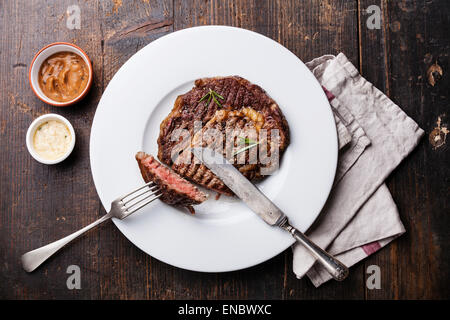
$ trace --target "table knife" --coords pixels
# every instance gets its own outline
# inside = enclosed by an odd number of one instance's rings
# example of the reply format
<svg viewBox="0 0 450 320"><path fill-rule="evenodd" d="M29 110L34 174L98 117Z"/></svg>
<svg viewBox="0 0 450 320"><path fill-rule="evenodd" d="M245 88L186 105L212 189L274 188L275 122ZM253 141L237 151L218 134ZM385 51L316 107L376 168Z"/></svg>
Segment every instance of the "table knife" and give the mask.
<svg viewBox="0 0 450 320"><path fill-rule="evenodd" d="M219 153L209 148L192 148L191 150L197 159L199 160L208 168L248 206L253 211L269 225L279 227L287 231L313 255L326 269L332 276L335 280L342 281L348 276L348 269L345 265L322 249L314 243L300 231L291 226L286 215L268 198L252 183L245 177L230 163Z"/></svg>

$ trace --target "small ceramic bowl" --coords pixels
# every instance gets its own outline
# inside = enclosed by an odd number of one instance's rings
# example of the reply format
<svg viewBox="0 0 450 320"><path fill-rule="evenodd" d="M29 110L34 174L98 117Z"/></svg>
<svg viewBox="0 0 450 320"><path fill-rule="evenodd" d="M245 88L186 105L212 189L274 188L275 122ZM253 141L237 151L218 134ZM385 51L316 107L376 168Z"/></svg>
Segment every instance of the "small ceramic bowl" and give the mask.
<svg viewBox="0 0 450 320"><path fill-rule="evenodd" d="M91 88L93 77L93 71L91 61L85 52L80 48L74 44L63 42L55 42L44 47L34 56L29 69L29 81L32 89L39 99L48 104L61 107L72 105L81 100ZM72 100L64 102L59 102L49 98L44 94L39 85L38 76L42 63L50 56L59 52L72 52L78 54L84 61L88 67L89 75L88 83L85 89L77 97Z"/></svg>
<svg viewBox="0 0 450 320"><path fill-rule="evenodd" d="M70 122L65 118L59 115L55 114L45 114L35 119L31 124L28 129L26 136L26 142L27 148L32 157L39 162L45 164L49 165L59 163L66 159L70 155L74 148L76 138L74 129ZM72 137L70 145L66 153L58 159L50 160L42 158L39 154L35 151L33 141L35 133L39 126L46 122L52 120L59 121L66 125Z"/></svg>

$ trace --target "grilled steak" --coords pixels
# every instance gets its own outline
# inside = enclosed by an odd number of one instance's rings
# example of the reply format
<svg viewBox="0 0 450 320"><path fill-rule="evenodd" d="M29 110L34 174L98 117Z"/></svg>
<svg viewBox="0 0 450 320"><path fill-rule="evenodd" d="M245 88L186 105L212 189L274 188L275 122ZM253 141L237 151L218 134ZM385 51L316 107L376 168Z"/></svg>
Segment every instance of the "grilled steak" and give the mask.
<svg viewBox="0 0 450 320"><path fill-rule="evenodd" d="M208 197L195 186L181 177L177 174L157 161L154 157L143 152L138 152L135 157L137 161L143 178L145 182L153 181L155 183L160 187L162 193L161 200L168 204L187 207L191 213L195 213L191 205L201 204Z"/></svg>
<svg viewBox="0 0 450 320"><path fill-rule="evenodd" d="M193 146L201 146L223 151L223 155L230 161L250 180L255 180L270 172L262 173L261 169L273 167L273 158L266 162L259 156L263 150L268 157L276 155L278 161L289 143L289 130L287 122L276 102L267 95L263 89L238 76L197 79L194 87L188 92L177 97L173 109L160 125L160 134L158 140L158 156L159 160L187 179L217 192L231 195L232 193L211 171L194 159L189 149ZM183 129L188 135L180 134ZM276 131L277 135L273 136Z"/></svg>

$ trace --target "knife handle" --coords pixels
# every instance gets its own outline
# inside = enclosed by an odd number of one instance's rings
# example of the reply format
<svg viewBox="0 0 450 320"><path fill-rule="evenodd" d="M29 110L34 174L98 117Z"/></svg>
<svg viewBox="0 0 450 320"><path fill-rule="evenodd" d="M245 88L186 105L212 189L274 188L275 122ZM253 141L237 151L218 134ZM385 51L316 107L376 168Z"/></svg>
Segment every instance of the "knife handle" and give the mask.
<svg viewBox="0 0 450 320"><path fill-rule="evenodd" d="M306 248L310 251L310 252L326 269L332 276L335 280L340 281L344 280L348 275L349 272L347 267L345 265L322 249L314 243L306 236L301 232L296 229L290 225L287 220L280 226L284 229L290 232L293 237Z"/></svg>

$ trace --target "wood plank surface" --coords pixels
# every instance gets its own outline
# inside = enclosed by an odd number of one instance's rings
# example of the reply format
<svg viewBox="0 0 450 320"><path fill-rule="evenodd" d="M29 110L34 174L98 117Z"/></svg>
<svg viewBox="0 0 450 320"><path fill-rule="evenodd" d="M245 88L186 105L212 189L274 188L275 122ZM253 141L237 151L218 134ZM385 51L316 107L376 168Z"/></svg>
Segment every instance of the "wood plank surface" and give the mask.
<svg viewBox="0 0 450 320"><path fill-rule="evenodd" d="M448 276L449 258L448 231L449 219L448 215L449 157L447 145L436 149L429 143L428 137L435 127L439 116L446 122L449 90L448 77L444 77L433 87L428 83L427 70L436 61L444 68L448 68L448 51L450 44L448 33L450 7L439 1L365 1L360 1L361 10L376 3L382 10L382 26L380 30L369 30L366 25L367 14L360 10L360 41L361 73L383 91L426 131L422 142L388 179L388 186L399 209L402 221L407 231L402 237L364 262L365 267L374 264L382 266L382 290L366 290L366 298L415 299L449 297Z"/></svg>
<svg viewBox="0 0 450 320"><path fill-rule="evenodd" d="M450 10L448 1L327 0L219 1L192 0L90 1L72 0L54 1L32 0L0 1L0 164L0 257L0 298L15 299L328 299L416 299L449 298L450 237L449 232L449 149L447 144L437 148L430 143L428 136L435 129L440 116L442 128L448 124L449 79L448 75L450 40L448 35ZM34 273L28 274L20 268L20 254L59 238L88 224L105 213L96 193L89 167L89 135L95 110L103 91L120 66L136 52L155 39L174 31L194 26L212 24L237 26L258 32L271 38L285 46L305 62L321 55L344 52L366 78L383 91L426 131L426 135L418 147L387 180L407 233L364 261L351 268L351 276L342 283L330 281L317 289L306 279L297 280L292 271L292 253L289 249L269 261L249 269L229 273L205 274L175 268L146 255L131 243L109 222L79 239L56 255ZM83 48L92 59L95 75L93 88L81 103L67 108L56 108L45 104L35 97L29 86L27 75L29 65L35 53L45 45L56 41L72 42ZM33 119L44 113L58 113L68 118L75 127L77 138L76 148L70 158L58 165L48 166L37 163L28 154L25 144L26 130ZM381 290L366 289L366 267L377 264L381 270ZM82 290L68 290L66 268L73 264L81 267ZM67 8L77 4L81 10L81 30L66 28ZM365 9L376 4L381 10L381 29L368 29L366 22L370 15ZM432 87L427 74L430 66L436 63L442 67L443 75Z"/></svg>

